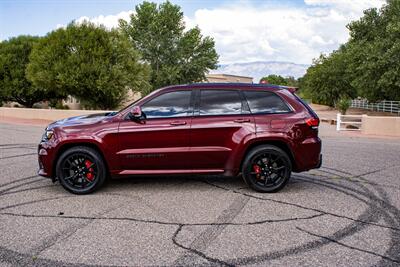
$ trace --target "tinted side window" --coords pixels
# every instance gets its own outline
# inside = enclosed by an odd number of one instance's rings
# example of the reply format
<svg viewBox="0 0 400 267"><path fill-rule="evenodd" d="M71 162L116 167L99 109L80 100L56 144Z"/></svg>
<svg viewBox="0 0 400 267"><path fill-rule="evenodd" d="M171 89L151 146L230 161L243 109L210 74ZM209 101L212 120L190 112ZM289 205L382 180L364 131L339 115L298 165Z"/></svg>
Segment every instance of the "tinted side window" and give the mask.
<svg viewBox="0 0 400 267"><path fill-rule="evenodd" d="M258 113L282 113L290 111L289 107L285 104L281 98L275 94L271 92L261 91L243 91L248 102L250 109L251 113L255 114Z"/></svg>
<svg viewBox="0 0 400 267"><path fill-rule="evenodd" d="M144 104L141 108L147 118L155 118L174 117L178 117L187 116L189 110L190 102L191 91L176 91L174 92L169 92L156 97Z"/></svg>
<svg viewBox="0 0 400 267"><path fill-rule="evenodd" d="M236 114L241 114L242 108L242 103L240 95L238 91L234 90L200 90L200 102L199 109L200 115L215 115Z"/></svg>

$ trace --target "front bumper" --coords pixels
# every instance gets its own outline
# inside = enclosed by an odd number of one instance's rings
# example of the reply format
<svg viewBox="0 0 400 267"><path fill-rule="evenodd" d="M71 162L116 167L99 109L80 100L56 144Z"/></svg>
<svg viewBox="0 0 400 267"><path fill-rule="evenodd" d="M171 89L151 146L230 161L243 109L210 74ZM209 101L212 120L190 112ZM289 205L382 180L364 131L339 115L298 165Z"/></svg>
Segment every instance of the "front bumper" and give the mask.
<svg viewBox="0 0 400 267"><path fill-rule="evenodd" d="M48 178L53 178L53 165L55 153L54 154L54 149L50 143L42 142L38 145L38 164L39 166L38 175Z"/></svg>

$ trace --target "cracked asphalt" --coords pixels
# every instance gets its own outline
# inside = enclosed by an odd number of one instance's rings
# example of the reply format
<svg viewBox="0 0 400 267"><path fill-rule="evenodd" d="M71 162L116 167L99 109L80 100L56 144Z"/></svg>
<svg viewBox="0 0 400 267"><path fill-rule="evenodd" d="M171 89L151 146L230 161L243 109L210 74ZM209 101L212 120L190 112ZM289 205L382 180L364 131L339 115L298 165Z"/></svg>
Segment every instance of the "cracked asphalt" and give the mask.
<svg viewBox="0 0 400 267"><path fill-rule="evenodd" d="M260 194L249 189L241 179L236 177L228 178L213 176L164 177L150 178L142 177L111 181L95 194L78 196L67 193L58 183L54 184L48 179L37 176L37 144L45 127L0 123L0 266L216 266L400 266L400 140L343 136L332 134L334 127L324 124L320 127L323 144L324 163L321 169L292 175L291 181L283 191L275 194Z"/></svg>

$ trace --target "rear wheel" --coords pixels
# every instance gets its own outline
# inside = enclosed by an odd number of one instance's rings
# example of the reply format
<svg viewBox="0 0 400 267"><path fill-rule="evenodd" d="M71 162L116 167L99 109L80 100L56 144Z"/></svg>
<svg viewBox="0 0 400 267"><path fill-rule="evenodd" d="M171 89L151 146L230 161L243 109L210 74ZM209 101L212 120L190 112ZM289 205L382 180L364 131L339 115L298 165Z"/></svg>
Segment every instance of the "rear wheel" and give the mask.
<svg viewBox="0 0 400 267"><path fill-rule="evenodd" d="M104 182L106 178L106 168L103 160L100 154L95 150L91 148L82 146L78 146L69 149L62 153L57 162L56 168L56 172L58 179L63 187L67 190L75 194L87 194L92 192L99 188Z"/></svg>
<svg viewBox="0 0 400 267"><path fill-rule="evenodd" d="M245 181L251 188L259 192L268 193L276 192L282 189L290 179L291 171L292 167L291 162L287 154L280 148L270 145L262 145L264 146L259 146L253 149L247 154L242 167L242 174Z"/></svg>

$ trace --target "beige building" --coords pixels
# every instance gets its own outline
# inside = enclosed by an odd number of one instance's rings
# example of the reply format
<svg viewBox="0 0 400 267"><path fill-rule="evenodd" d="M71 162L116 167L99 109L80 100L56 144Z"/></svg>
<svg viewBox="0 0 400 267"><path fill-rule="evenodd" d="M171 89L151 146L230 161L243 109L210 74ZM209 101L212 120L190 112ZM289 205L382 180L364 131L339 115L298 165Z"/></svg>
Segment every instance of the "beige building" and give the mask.
<svg viewBox="0 0 400 267"><path fill-rule="evenodd" d="M253 77L235 75L225 74L209 74L207 75L206 76L206 82L213 83L253 83Z"/></svg>

